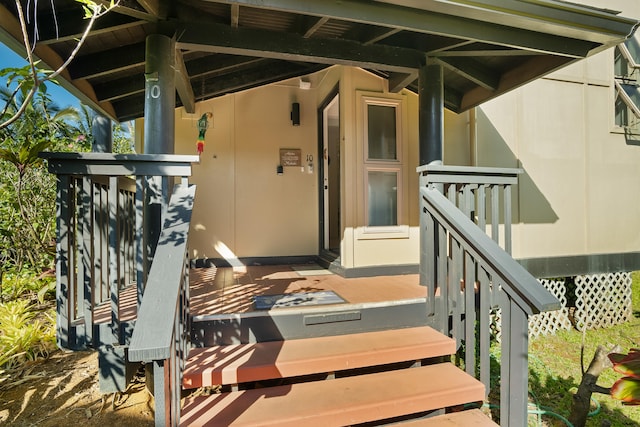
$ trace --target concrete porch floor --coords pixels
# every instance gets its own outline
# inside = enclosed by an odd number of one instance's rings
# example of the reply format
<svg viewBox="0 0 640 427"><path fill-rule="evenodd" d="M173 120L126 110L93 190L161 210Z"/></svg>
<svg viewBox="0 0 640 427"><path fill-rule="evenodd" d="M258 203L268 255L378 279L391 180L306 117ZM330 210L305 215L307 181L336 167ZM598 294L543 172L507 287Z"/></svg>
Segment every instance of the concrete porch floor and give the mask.
<svg viewBox="0 0 640 427"><path fill-rule="evenodd" d="M332 291L343 299L347 305L410 300L426 297L426 288L418 284L419 279L417 274L355 278L344 278L314 264L302 265L279 265L218 268L214 267L194 269L190 270L190 290L191 314L195 317L216 314L241 314L257 311L254 304L254 297L261 295L270 295L289 294L324 291ZM287 308L280 308L276 310L290 310ZM319 306L305 306L309 308Z"/></svg>

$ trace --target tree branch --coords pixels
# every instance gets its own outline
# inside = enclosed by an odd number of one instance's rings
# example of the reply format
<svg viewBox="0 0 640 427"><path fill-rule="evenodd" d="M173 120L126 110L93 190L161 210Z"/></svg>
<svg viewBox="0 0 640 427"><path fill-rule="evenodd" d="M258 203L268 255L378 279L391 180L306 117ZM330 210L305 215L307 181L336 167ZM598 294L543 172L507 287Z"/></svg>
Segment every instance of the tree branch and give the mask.
<svg viewBox="0 0 640 427"><path fill-rule="evenodd" d="M49 74L45 74L41 77L36 67L33 55L33 49L35 49L35 41L32 49L27 29L27 26L20 0L15 0L20 25L30 70L30 77L34 83L25 96L20 106L13 116L0 124L0 130L12 124L19 119L26 109L37 91L42 84L55 78L62 73L76 56L89 34L97 18L103 15L119 5L119 0L113 3L103 11L102 6L87 0L82 0L81 3L92 11L89 22L76 46L61 66ZM8 100L3 112L2 118L17 95L18 91L17 89ZM19 89L25 81L19 82Z"/></svg>
<svg viewBox="0 0 640 427"><path fill-rule="evenodd" d="M595 392L605 394L609 394L609 389L597 385L598 377L604 369L612 367L611 363L607 356L613 352L620 352L621 348L617 345L608 351L604 346L600 345L597 349L591 362L587 370L583 375L582 379L577 391L574 395L569 420L574 427L584 427L590 408L591 395Z"/></svg>

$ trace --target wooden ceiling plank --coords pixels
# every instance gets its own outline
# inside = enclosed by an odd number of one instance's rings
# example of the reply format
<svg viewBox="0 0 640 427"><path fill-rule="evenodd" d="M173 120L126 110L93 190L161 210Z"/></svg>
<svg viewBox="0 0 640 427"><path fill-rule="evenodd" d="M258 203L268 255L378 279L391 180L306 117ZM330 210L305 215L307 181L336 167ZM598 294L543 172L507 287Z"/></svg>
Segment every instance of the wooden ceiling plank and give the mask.
<svg viewBox="0 0 640 427"><path fill-rule="evenodd" d="M400 8L394 5L377 2L364 2L353 0L342 0L338 2L328 2L324 0L262 0L258 3L254 0L204 0L210 2L227 4L231 3L286 12L328 17L332 19L343 20L449 37L545 53L578 58L585 57L598 43L566 37L488 22L424 10L408 8Z"/></svg>
<svg viewBox="0 0 640 427"><path fill-rule="evenodd" d="M96 97L99 101L112 101L116 100L144 92L145 88L145 84L143 78L134 78L129 76L127 77L121 78L98 84L93 85Z"/></svg>
<svg viewBox="0 0 640 427"><path fill-rule="evenodd" d="M118 48L78 57L69 65L68 70L73 79L88 79L139 66L144 65L145 61L145 42Z"/></svg>
<svg viewBox="0 0 640 427"><path fill-rule="evenodd" d="M88 20L80 19L79 15L75 14L62 14L57 17L58 25L56 25L54 20L43 17L40 21L38 32L38 43L44 45L80 39L88 24ZM127 28L141 25L147 22L114 13L107 13L96 20L91 30L92 36L111 32Z"/></svg>
<svg viewBox="0 0 640 427"><path fill-rule="evenodd" d="M417 50L380 45L364 46L360 43L341 39L319 39L315 38L305 39L299 35L287 33L242 28L231 29L227 26L216 24L191 24L178 24L177 46L182 49L247 56L253 56L333 65L338 64L406 73L410 73L417 69L424 58L424 54Z"/></svg>

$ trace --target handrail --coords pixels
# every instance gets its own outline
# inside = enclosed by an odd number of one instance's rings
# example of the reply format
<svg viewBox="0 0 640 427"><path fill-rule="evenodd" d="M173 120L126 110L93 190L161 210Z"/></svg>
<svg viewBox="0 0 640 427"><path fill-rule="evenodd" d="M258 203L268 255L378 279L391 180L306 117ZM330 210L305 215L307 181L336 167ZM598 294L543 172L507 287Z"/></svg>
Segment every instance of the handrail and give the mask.
<svg viewBox="0 0 640 427"><path fill-rule="evenodd" d="M57 310L57 342L60 348L71 349L98 348L114 345L124 345L128 343L134 322L131 317L130 304L122 303L122 294L131 290L130 285L135 284L136 301L141 302L154 242L147 241L143 230L151 229L150 220L160 227L159 217L166 211L166 202L161 195L162 188L168 188L172 177L185 179L191 175L192 164L199 162L199 156L93 153L42 152L38 155L47 161L49 172L57 175L57 234L56 238Z"/></svg>
<svg viewBox="0 0 640 427"><path fill-rule="evenodd" d="M454 209L450 201L434 188L421 188L421 193L424 198L424 202L432 208L430 212L440 224L446 224L446 228L457 241L465 241L469 247L468 251L472 254L475 259L481 259L496 275L500 276L504 291L514 298L518 298L519 304L529 315L562 308L558 299L554 296L534 277L512 257L501 248L472 222L458 209Z"/></svg>
<svg viewBox="0 0 640 427"><path fill-rule="evenodd" d="M189 347L189 310L188 306L189 296L187 250L188 237L192 210L195 194L195 186L177 185L171 199L151 267L128 353L130 361L153 362L154 394L156 405L155 425L176 425L179 421L180 397L182 370Z"/></svg>
<svg viewBox="0 0 640 427"><path fill-rule="evenodd" d="M491 312L499 309L501 318L501 365L500 386L501 426L526 425L528 386L528 316L538 312L560 309L560 302L493 240L450 200L432 186L420 188L421 206L421 260L420 283L427 287L427 312L434 326L442 332L453 337L460 346L464 340L464 362L467 373L478 377L489 391L490 379Z"/></svg>

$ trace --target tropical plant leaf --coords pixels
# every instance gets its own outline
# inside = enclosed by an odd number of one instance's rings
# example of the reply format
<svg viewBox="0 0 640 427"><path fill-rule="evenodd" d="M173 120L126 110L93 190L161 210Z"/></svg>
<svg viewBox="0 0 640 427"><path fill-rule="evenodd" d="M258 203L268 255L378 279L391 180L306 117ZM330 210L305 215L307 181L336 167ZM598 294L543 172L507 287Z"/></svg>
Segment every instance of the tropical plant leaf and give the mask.
<svg viewBox="0 0 640 427"><path fill-rule="evenodd" d="M628 377L623 377L614 383L614 384L611 388L611 396L616 399L622 401L626 405L640 405L640 379Z"/></svg>
<svg viewBox="0 0 640 427"><path fill-rule="evenodd" d="M640 380L640 352L636 349L632 349L627 355L616 353L609 354L609 358L613 364L613 369L617 372L629 377L632 377Z"/></svg>

